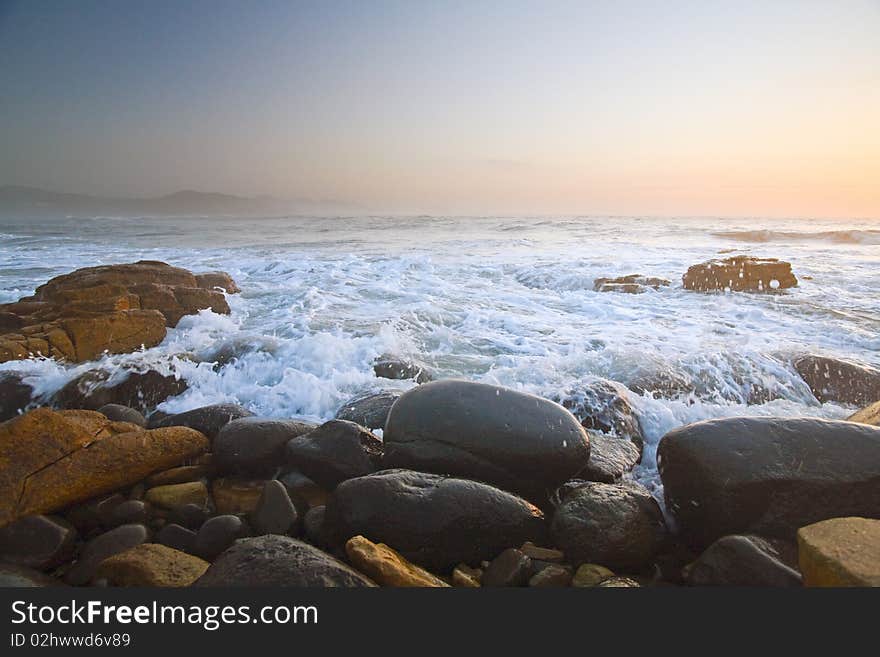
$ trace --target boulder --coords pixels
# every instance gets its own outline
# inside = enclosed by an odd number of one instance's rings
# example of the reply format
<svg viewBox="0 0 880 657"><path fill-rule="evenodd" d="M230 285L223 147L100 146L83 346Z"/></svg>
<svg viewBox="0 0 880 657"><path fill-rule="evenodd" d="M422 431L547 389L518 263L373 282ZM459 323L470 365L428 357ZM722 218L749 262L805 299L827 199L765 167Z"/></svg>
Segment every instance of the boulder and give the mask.
<svg viewBox="0 0 880 657"><path fill-rule="evenodd" d="M286 445L286 462L326 489L331 490L342 481L368 474L377 470L382 460L383 448L382 442L368 430L352 422L341 420L332 420L305 434L292 439Z"/></svg>
<svg viewBox="0 0 880 657"><path fill-rule="evenodd" d="M880 427L880 401L873 404L862 409L847 418L847 421L867 424Z"/></svg>
<svg viewBox="0 0 880 657"><path fill-rule="evenodd" d="M340 546L353 536L362 535L373 541L388 544L408 560L435 572L447 572L460 563L477 563L493 557L510 545L519 545L528 540L540 543L547 536L544 516L540 510L523 499L483 483L425 473L402 470L389 470L349 480L340 484L332 494L325 511L325 529L328 540Z"/></svg>
<svg viewBox="0 0 880 657"><path fill-rule="evenodd" d="M239 287L228 273L219 271L195 274L195 277L197 286L204 289L213 290L219 289L228 294L235 294L241 291Z"/></svg>
<svg viewBox="0 0 880 657"><path fill-rule="evenodd" d="M229 308L223 293L206 288L219 278L213 273L201 283L190 272L155 261L141 261L136 263L85 268L52 279L37 289L34 295L9 304L0 305L3 331L0 337L0 362L38 355L75 362L93 360L105 353L125 353L157 345L165 338L166 326L174 327L182 316L209 308L215 312L229 314Z"/></svg>
<svg viewBox="0 0 880 657"><path fill-rule="evenodd" d="M403 392L396 390L385 390L356 397L348 401L340 407L336 414L336 419L350 421L372 430L384 429L390 409Z"/></svg>
<svg viewBox="0 0 880 657"><path fill-rule="evenodd" d="M75 550L77 534L76 529L64 519L39 515L31 515L19 519L0 529L0 562L6 562L40 570L48 570L62 564L73 556Z"/></svg>
<svg viewBox="0 0 880 657"><path fill-rule="evenodd" d="M47 513L135 484L149 474L178 464L203 452L207 447L207 438L192 429L179 427L147 431L126 423L113 423L100 414L86 411L58 412L42 408L0 424L0 527L23 515Z"/></svg>
<svg viewBox="0 0 880 657"><path fill-rule="evenodd" d="M265 485L265 480L259 479L230 478L219 478L212 481L211 488L212 496L216 510L219 514L251 514L256 508Z"/></svg>
<svg viewBox="0 0 880 657"><path fill-rule="evenodd" d="M556 510L550 527L554 544L563 551L570 563L576 566L586 563L599 563L612 568L627 570L638 570L647 566L666 540L665 524L659 505L646 489L634 483L610 484L591 482L580 486L570 493Z"/></svg>
<svg viewBox="0 0 880 657"><path fill-rule="evenodd" d="M828 518L847 515L880 516L880 428L855 423L808 418L737 417L698 422L673 430L661 439L658 449L658 467L663 484L667 511L675 518L679 533L692 548L701 550L725 535L747 533L793 541L798 527Z"/></svg>
<svg viewBox="0 0 880 657"><path fill-rule="evenodd" d="M697 560L685 568L684 578L688 584L698 586L801 587L801 574L783 561L778 551L772 543L757 536L731 535L717 540L703 552Z"/></svg>
<svg viewBox="0 0 880 657"><path fill-rule="evenodd" d="M631 440L641 451L644 440L640 423L631 402L628 389L620 383L597 377L587 382L580 390L569 392L560 403L571 412L586 429L591 429L614 436Z"/></svg>
<svg viewBox="0 0 880 657"><path fill-rule="evenodd" d="M411 361L389 354L384 354L374 361L374 372L377 377L382 378L396 380L412 379L419 383L424 383L433 380L433 373L423 364Z"/></svg>
<svg viewBox="0 0 880 657"><path fill-rule="evenodd" d="M815 523L799 529L797 534L799 566L806 586L845 587L880 587L880 520L857 517L839 517Z"/></svg>
<svg viewBox="0 0 880 657"><path fill-rule="evenodd" d="M392 407L383 436L385 467L411 469L442 474L451 474L487 482L537 501L544 500L549 492L584 468L589 460L590 448L588 436L573 416L561 406L545 399L498 386L457 380L443 380L418 386L405 393Z"/></svg>
<svg viewBox="0 0 880 657"><path fill-rule="evenodd" d="M194 504L204 507L208 502L208 491L204 482L200 481L190 482L157 486L147 490L145 496L146 501L153 505L166 509L174 509L189 504Z"/></svg>
<svg viewBox="0 0 880 657"><path fill-rule="evenodd" d="M179 395L187 389L188 385L184 380L172 375L165 375L153 370L143 372L129 371L121 379L106 370L97 369L89 371L70 381L55 394L53 401L57 407L69 409L89 409L96 410L111 404L129 407L144 415L169 398Z"/></svg>
<svg viewBox="0 0 880 657"><path fill-rule="evenodd" d="M276 480L266 481L256 507L249 517L250 523L255 535L272 534L282 534L295 535L299 529L299 513L290 498L284 485Z"/></svg>
<svg viewBox="0 0 880 657"><path fill-rule="evenodd" d="M13 418L25 410L32 400L33 388L28 384L24 382L24 374L11 371L0 372L0 423Z"/></svg>
<svg viewBox="0 0 880 657"><path fill-rule="evenodd" d="M96 410L112 421L117 421L131 423L142 427L146 427L146 420L143 414L139 411L133 408L124 405L113 403L103 405Z"/></svg>
<svg viewBox="0 0 880 657"><path fill-rule="evenodd" d="M95 578L105 579L110 586L137 587L185 587L190 585L203 575L210 564L199 558L161 544L151 543L144 543L109 557L101 562L96 572Z"/></svg>
<svg viewBox="0 0 880 657"><path fill-rule="evenodd" d="M697 291L730 291L773 292L797 286L798 282L791 270L791 264L774 258L761 258L741 255L720 259L715 259L689 267L682 279L684 288Z"/></svg>
<svg viewBox="0 0 880 657"><path fill-rule="evenodd" d="M72 568L66 572L64 579L69 584L77 586L88 584L93 578L102 561L114 555L145 542L149 539L149 533L146 527L140 524L123 525L98 536L86 543L82 550L79 558Z"/></svg>
<svg viewBox="0 0 880 657"><path fill-rule="evenodd" d="M657 290L661 287L666 287L670 286L670 281L664 278L644 276L640 274L633 274L614 278L598 278L594 280L594 291L601 292L618 292L634 294L639 294L645 292L649 289Z"/></svg>
<svg viewBox="0 0 880 657"><path fill-rule="evenodd" d="M880 370L872 367L844 360L819 356L804 356L794 360L794 368L810 388L817 400L823 403L828 401L860 406L865 406L880 400Z"/></svg>
<svg viewBox="0 0 880 657"><path fill-rule="evenodd" d="M304 542L286 536L267 535L253 538L241 539L219 556L195 585L201 587L252 587L256 586L289 587L367 587L375 585L368 578L335 558Z"/></svg>
<svg viewBox="0 0 880 657"><path fill-rule="evenodd" d="M612 483L621 479L623 475L631 471L641 458L641 452L631 441L592 431L589 434L591 448L589 461L584 469L579 473L578 477L583 480L607 483Z"/></svg>
<svg viewBox="0 0 880 657"><path fill-rule="evenodd" d="M361 536L354 536L345 543L345 550L349 560L356 569L369 577L380 586L395 587L449 587L447 583L421 568L409 562L398 553L383 543L376 544Z"/></svg>
<svg viewBox="0 0 880 657"><path fill-rule="evenodd" d="M217 515L204 522L197 533L192 548L192 553L210 561L231 546L236 540L247 535L247 528L239 517L234 515Z"/></svg>
<svg viewBox="0 0 880 657"><path fill-rule="evenodd" d="M183 412L158 418L150 424L151 428L157 428L173 426L186 426L201 432L213 441L222 428L232 421L253 416L252 412L237 404L223 403L206 406Z"/></svg>
<svg viewBox="0 0 880 657"><path fill-rule="evenodd" d="M285 446L292 439L309 432L316 428L315 424L293 420L284 420L255 417L246 417L230 421L220 430L213 442L213 450L214 460L219 472L242 474L257 476L272 476L285 463Z"/></svg>

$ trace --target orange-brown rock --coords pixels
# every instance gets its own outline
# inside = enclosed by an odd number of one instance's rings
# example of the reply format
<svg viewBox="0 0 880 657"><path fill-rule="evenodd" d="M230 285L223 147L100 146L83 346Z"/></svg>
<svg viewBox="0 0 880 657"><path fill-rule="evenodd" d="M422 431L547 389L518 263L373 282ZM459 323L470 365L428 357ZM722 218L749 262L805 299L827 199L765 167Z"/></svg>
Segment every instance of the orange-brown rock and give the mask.
<svg viewBox="0 0 880 657"><path fill-rule="evenodd" d="M199 558L161 544L143 543L106 559L102 561L96 573L97 579L106 579L111 586L185 587L190 585L206 571L210 564Z"/></svg>
<svg viewBox="0 0 880 657"><path fill-rule="evenodd" d="M420 567L411 563L394 550L383 543L374 543L363 536L358 535L351 538L345 543L345 550L351 564L381 586L398 587L449 587L447 583Z"/></svg>
<svg viewBox="0 0 880 657"><path fill-rule="evenodd" d="M202 433L183 427L173 427L148 431L127 423L112 422L98 413L83 411L56 412L44 407L0 424L0 527L23 515L49 513L88 499L132 485L152 473L178 465L207 451L209 441Z"/></svg>
<svg viewBox="0 0 880 657"><path fill-rule="evenodd" d="M691 266L683 276L683 288L698 291L714 291L719 290L734 291L771 292L797 286L798 282L791 270L791 264L774 258L760 258L749 256L736 256L723 259L717 259Z"/></svg>
<svg viewBox="0 0 880 657"><path fill-rule="evenodd" d="M12 303L0 305L3 333L0 337L0 362L39 355L76 362L95 359L105 352L123 353L154 346L164 339L166 326L174 327L183 316L207 309L228 315L229 307L223 293L216 288L221 287L229 292L238 290L231 278L223 272L212 272L199 278L186 270L155 261L141 261L136 263L85 268L54 278L37 289L34 295Z"/></svg>
<svg viewBox="0 0 880 657"><path fill-rule="evenodd" d="M880 426L880 401L878 401L873 404L856 412L847 418L847 421L855 422L877 426Z"/></svg>
<svg viewBox="0 0 880 657"><path fill-rule="evenodd" d="M211 492L217 513L229 515L246 514L253 512L256 508L266 482L262 480L242 479L229 477L215 479L212 483Z"/></svg>

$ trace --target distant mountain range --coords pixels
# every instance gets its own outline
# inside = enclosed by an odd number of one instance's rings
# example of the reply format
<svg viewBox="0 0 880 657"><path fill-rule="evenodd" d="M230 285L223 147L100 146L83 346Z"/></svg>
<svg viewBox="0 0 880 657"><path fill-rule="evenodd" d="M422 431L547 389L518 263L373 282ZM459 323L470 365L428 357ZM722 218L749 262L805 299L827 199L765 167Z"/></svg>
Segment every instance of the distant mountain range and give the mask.
<svg viewBox="0 0 880 657"><path fill-rule="evenodd" d="M305 199L285 200L268 197L258 197L250 198L218 193L208 193L186 190L159 197L145 198L111 198L49 191L38 188L19 186L1 186L0 191L0 214L32 216L191 216L270 216L295 214L310 215L340 215L363 214L365 209L352 204L330 200L309 200Z"/></svg>

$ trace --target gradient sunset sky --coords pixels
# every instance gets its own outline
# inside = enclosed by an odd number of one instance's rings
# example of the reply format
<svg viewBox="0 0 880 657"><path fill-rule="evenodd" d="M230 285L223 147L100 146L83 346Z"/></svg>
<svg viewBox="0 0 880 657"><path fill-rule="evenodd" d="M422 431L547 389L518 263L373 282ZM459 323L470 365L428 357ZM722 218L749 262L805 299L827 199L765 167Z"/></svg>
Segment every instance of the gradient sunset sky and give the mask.
<svg viewBox="0 0 880 657"><path fill-rule="evenodd" d="M376 212L479 214L597 214L880 217L880 0L759 0L680 2L479 2L169 2L0 0L0 184L30 185L61 191L121 196L159 195L181 189L350 201Z"/></svg>

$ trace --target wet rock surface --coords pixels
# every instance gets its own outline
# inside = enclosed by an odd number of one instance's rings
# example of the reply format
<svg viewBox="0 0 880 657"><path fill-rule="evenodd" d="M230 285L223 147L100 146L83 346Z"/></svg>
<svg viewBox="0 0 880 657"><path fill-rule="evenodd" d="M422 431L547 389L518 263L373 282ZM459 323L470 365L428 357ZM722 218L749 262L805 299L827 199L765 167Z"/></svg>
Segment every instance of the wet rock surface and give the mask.
<svg viewBox="0 0 880 657"><path fill-rule="evenodd" d="M761 258L750 256L734 256L729 258L712 260L689 267L682 279L684 289L699 291L744 291L769 293L797 286L798 282L792 271L790 263L773 258Z"/></svg>

